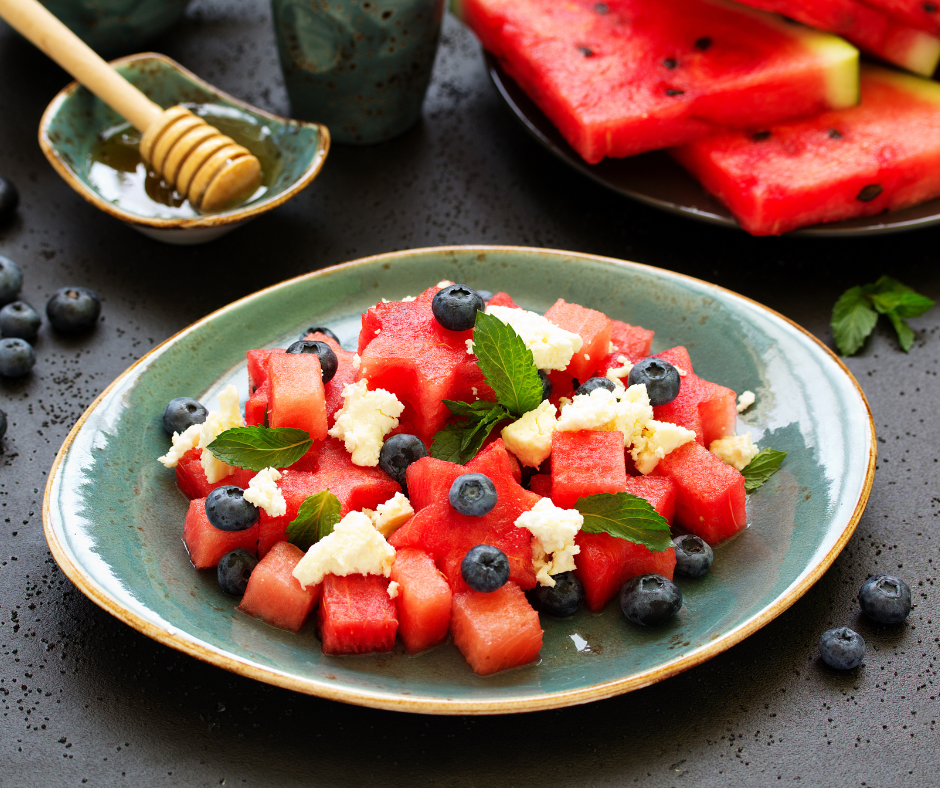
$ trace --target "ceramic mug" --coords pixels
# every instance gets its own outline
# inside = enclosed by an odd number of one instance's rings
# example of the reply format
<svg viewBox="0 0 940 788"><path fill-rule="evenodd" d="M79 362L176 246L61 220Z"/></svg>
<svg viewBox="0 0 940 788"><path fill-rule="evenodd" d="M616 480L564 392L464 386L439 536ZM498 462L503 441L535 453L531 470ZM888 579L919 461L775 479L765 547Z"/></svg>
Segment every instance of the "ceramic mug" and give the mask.
<svg viewBox="0 0 940 788"><path fill-rule="evenodd" d="M335 142L365 144L379 142L401 134L418 120L433 66L444 9L444 0L271 0L279 54L294 117L326 124Z"/></svg>
<svg viewBox="0 0 940 788"><path fill-rule="evenodd" d="M169 29L183 14L190 0L40 0L47 9L97 52L107 57L138 51L145 42Z"/></svg>

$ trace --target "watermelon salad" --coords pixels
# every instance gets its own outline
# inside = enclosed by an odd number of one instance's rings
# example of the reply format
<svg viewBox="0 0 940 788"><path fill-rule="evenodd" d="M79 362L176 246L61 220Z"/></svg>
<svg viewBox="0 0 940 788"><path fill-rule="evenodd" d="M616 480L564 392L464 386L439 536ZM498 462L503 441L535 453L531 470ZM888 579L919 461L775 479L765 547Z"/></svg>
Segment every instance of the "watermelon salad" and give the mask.
<svg viewBox="0 0 940 788"><path fill-rule="evenodd" d="M816 223L845 220L905 208L940 197L936 160L940 156L938 83L930 79L940 61L940 15L937 4L891 0L740 0L743 5L715 0L567 0L454 0L455 12L564 136L573 149L589 164L664 148L730 210L744 230L756 235L778 234ZM854 44L865 53L914 72L906 75L863 63Z"/></svg>
<svg viewBox="0 0 940 788"><path fill-rule="evenodd" d="M737 418L755 399L699 377L684 346L651 355L652 331L560 299L542 316L518 307L510 296L443 282L414 298L378 303L364 314L356 351L345 350L330 329L313 326L288 348L247 349L248 399L243 408L234 385L219 394L219 412L185 397L172 400L163 416L173 443L160 461L175 472L178 489L190 500L181 535L195 569L216 571L223 591L241 596L237 611L288 631L315 625L325 655L345 655L389 651L399 639L409 655L452 641L480 676L536 662L546 625L581 608L599 612L618 595L627 618L647 626L670 617L681 607L681 594L672 582L675 571L693 576L711 563L712 548L747 526L746 496L775 470L783 456L735 434Z"/></svg>

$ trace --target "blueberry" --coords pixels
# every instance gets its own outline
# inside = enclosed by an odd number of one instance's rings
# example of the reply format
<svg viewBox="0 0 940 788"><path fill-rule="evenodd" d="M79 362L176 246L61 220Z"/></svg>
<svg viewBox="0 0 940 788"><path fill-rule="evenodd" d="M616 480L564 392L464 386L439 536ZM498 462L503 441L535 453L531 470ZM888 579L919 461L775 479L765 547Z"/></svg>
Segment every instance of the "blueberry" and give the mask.
<svg viewBox="0 0 940 788"><path fill-rule="evenodd" d="M211 525L220 530L229 531L241 531L246 530L256 524L260 517L258 507L244 499L244 489L233 485L225 485L217 488L210 492L205 501L206 515Z"/></svg>
<svg viewBox="0 0 940 788"><path fill-rule="evenodd" d="M576 389L575 395L586 395L597 389L604 389L613 393L616 389L616 385L610 378L597 376L598 377L592 377L587 380Z"/></svg>
<svg viewBox="0 0 940 788"><path fill-rule="evenodd" d="M490 291L486 290L479 290L479 288L476 292L484 302L488 302L492 299L494 294Z"/></svg>
<svg viewBox="0 0 940 788"><path fill-rule="evenodd" d="M864 639L857 633L846 626L826 631L820 637L818 647L821 659L832 668L840 670L848 670L857 667L862 661L865 655L866 645Z"/></svg>
<svg viewBox="0 0 940 788"><path fill-rule="evenodd" d="M286 352L292 354L302 354L306 353L318 355L320 361L322 381L327 384L335 375L338 367L338 359L332 348L324 342L316 340L298 340L290 345Z"/></svg>
<svg viewBox="0 0 940 788"><path fill-rule="evenodd" d="M191 426L205 422L208 414L207 409L198 401L189 397L177 397L168 403L163 414L163 426L168 434L181 433Z"/></svg>
<svg viewBox="0 0 940 788"><path fill-rule="evenodd" d="M620 604L625 617L633 623L646 626L661 624L671 620L678 612L682 605L682 593L674 583L659 574L648 574L632 578L623 585L620 594Z"/></svg>
<svg viewBox="0 0 940 788"><path fill-rule="evenodd" d="M4 222L10 219L16 211L19 201L19 196L18 191L12 182L0 175L0 222Z"/></svg>
<svg viewBox="0 0 940 788"><path fill-rule="evenodd" d="M20 377L26 375L36 363L35 352L29 343L19 338L5 338L0 340L0 376L9 377Z"/></svg>
<svg viewBox="0 0 940 788"><path fill-rule="evenodd" d="M436 293L432 300L432 311L439 324L446 329L456 331L465 331L474 327L477 312L484 309L484 301L476 291L464 285L456 284L445 287Z"/></svg>
<svg viewBox="0 0 940 788"><path fill-rule="evenodd" d="M12 260L0 255L0 305L8 303L15 300L22 287L23 281L23 275L21 269Z"/></svg>
<svg viewBox="0 0 940 788"><path fill-rule="evenodd" d="M553 391L553 387L547 371L543 370L537 370L542 384L542 401L549 399Z"/></svg>
<svg viewBox="0 0 940 788"><path fill-rule="evenodd" d="M340 344L340 341L337 335L330 329L322 326L314 326L307 329L305 333L301 335L300 339L303 340L310 334L318 333L327 336L338 344Z"/></svg>
<svg viewBox="0 0 940 788"><path fill-rule="evenodd" d="M0 409L0 439L2 439L7 431L8 421L6 413Z"/></svg>
<svg viewBox="0 0 940 788"><path fill-rule="evenodd" d="M100 314L101 306L98 296L89 289L81 287L66 287L58 290L48 301L46 307L46 314L53 328L60 332L68 334L76 334L85 332L94 327Z"/></svg>
<svg viewBox="0 0 940 788"><path fill-rule="evenodd" d="M569 617L575 614L578 610L584 597L584 589L583 585L573 572L569 571L552 576L555 582L555 587L538 585L532 593L535 599L536 605L541 611L553 616L561 618Z"/></svg>
<svg viewBox="0 0 940 788"><path fill-rule="evenodd" d="M477 473L460 475L453 483L449 492L449 503L459 513L467 516L482 517L489 513L495 506L497 502L497 494L495 486L491 480L483 474Z"/></svg>
<svg viewBox="0 0 940 788"><path fill-rule="evenodd" d="M258 562L257 557L245 548L238 548L223 555L217 566L217 575L219 584L222 590L227 594L235 596L243 596L251 575Z"/></svg>
<svg viewBox="0 0 940 788"><path fill-rule="evenodd" d="M508 559L503 551L492 545L482 544L474 547L469 550L461 563L461 573L464 580L471 589L487 593L495 591L504 585L509 580L510 568Z"/></svg>
<svg viewBox="0 0 940 788"><path fill-rule="evenodd" d="M881 575L874 575L864 582L860 590L858 597L862 612L869 618L878 623L885 624L895 624L904 621L910 613L912 603L911 590L905 582L897 577Z"/></svg>
<svg viewBox="0 0 940 788"><path fill-rule="evenodd" d="M14 301L0 309L0 335L7 337L17 337L32 343L36 338L41 321L39 313L30 305L22 301Z"/></svg>
<svg viewBox="0 0 940 788"><path fill-rule="evenodd" d="M423 457L427 457L429 453L424 443L414 435L406 434L398 434L390 437L384 442L379 458L379 466L406 491L406 471L411 464Z"/></svg>
<svg viewBox="0 0 940 788"><path fill-rule="evenodd" d="M650 357L637 362L630 371L628 378L628 385L645 384L651 405L656 406L664 405L674 400L679 392L681 379L677 369L669 363L659 358Z"/></svg>
<svg viewBox="0 0 940 788"><path fill-rule="evenodd" d="M714 555L711 547L698 536L690 535L683 535L674 538L673 541L676 560L675 572L681 575L694 578L700 577L708 572L713 562Z"/></svg>

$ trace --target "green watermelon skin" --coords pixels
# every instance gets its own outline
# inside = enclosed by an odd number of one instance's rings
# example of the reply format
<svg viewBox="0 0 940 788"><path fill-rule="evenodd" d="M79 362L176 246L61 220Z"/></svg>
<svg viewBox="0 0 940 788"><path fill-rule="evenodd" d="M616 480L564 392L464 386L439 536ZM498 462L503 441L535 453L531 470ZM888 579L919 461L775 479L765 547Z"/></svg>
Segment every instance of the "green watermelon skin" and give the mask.
<svg viewBox="0 0 940 788"><path fill-rule="evenodd" d="M700 139L724 127L758 126L855 104L858 97L857 50L841 39L784 22L776 17L719 0L610 0L602 4L589 0L460 0L456 11L508 73L540 107L584 160L595 164L606 156L620 157Z"/></svg>
<svg viewBox="0 0 940 788"><path fill-rule="evenodd" d="M940 59L940 39L936 35L891 15L885 11L854 0L737 0L747 5L762 10L780 14L808 25L841 36L864 51L923 76L931 77Z"/></svg>
<svg viewBox="0 0 940 788"><path fill-rule="evenodd" d="M793 123L772 126L758 136L732 131L673 150L671 154L729 208L743 228L754 235L777 235L806 225L843 220L908 207L940 196L940 83L867 65L862 66L862 101L860 106Z"/></svg>

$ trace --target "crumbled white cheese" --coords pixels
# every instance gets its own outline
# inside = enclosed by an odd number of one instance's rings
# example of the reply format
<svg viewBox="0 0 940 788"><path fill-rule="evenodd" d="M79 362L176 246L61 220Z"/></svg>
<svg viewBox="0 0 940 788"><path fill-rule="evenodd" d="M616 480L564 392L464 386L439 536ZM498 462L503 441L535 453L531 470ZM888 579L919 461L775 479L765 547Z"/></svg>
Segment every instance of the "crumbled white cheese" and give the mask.
<svg viewBox="0 0 940 788"><path fill-rule="evenodd" d="M378 505L376 511L363 510L370 518L374 526L386 539L414 515L414 510L408 498L399 492L386 502Z"/></svg>
<svg viewBox="0 0 940 788"><path fill-rule="evenodd" d="M354 370L359 370L361 363L361 358L357 352L352 359L351 365Z"/></svg>
<svg viewBox="0 0 940 788"><path fill-rule="evenodd" d="M730 436L715 440L709 445L709 450L725 463L734 467L739 471L743 471L759 452L759 447L753 444L750 431L744 435Z"/></svg>
<svg viewBox="0 0 940 788"><path fill-rule="evenodd" d="M677 365L673 365L680 377L684 377L688 375L688 372L683 368Z"/></svg>
<svg viewBox="0 0 940 788"><path fill-rule="evenodd" d="M609 355L615 352L617 348L616 347L613 342L609 342L608 347L607 354Z"/></svg>
<svg viewBox="0 0 940 788"><path fill-rule="evenodd" d="M455 284L455 282L446 279L439 282L435 285L439 288L443 288Z"/></svg>
<svg viewBox="0 0 940 788"><path fill-rule="evenodd" d="M401 299L402 302L408 303L412 302L416 300L415 296L408 295Z"/></svg>
<svg viewBox="0 0 940 788"><path fill-rule="evenodd" d="M228 465L215 458L210 451L205 450L214 439L223 432L232 428L245 426L239 403L239 397L236 387L230 383L218 396L220 412L209 412L206 420L201 426L201 432L198 447L203 449L201 457L201 463L207 479L210 484L219 481L235 472L236 468Z"/></svg>
<svg viewBox="0 0 940 788"><path fill-rule="evenodd" d="M201 424L193 424L182 433L173 432L172 441L172 445L169 451L157 459L167 468L174 468L185 453L190 450L197 447L199 442L202 426Z"/></svg>
<svg viewBox="0 0 940 788"><path fill-rule="evenodd" d="M756 400L754 392L748 390L739 395L736 408L739 413L743 412L753 405Z"/></svg>
<svg viewBox="0 0 940 788"><path fill-rule="evenodd" d="M634 365L630 361L625 355L618 355L617 362L622 366L609 368L605 376L615 383L621 383L623 378L627 378Z"/></svg>
<svg viewBox="0 0 940 788"><path fill-rule="evenodd" d="M575 353L581 349L583 341L579 335L562 329L538 314L521 309L508 307L491 306L486 308L486 313L492 315L513 329L520 337L528 349L532 351L535 363L539 369L550 370L562 370L567 367Z"/></svg>
<svg viewBox="0 0 940 788"><path fill-rule="evenodd" d="M468 355L474 355L474 350L473 348L474 344L472 339L466 339L465 342L466 347L466 351Z"/></svg>
<svg viewBox="0 0 940 788"><path fill-rule="evenodd" d="M344 440L346 449L352 454L352 463L361 466L377 466L385 435L399 424L398 418L405 408L395 395L383 389L369 391L365 379L344 386L342 394L344 405L337 413L334 426L327 432L330 436Z"/></svg>
<svg viewBox="0 0 940 788"><path fill-rule="evenodd" d="M474 397L478 397L478 389L475 387L471 387L471 392Z"/></svg>
<svg viewBox="0 0 940 788"><path fill-rule="evenodd" d="M586 361L590 361L591 358L589 354L586 353L582 355Z"/></svg>
<svg viewBox="0 0 940 788"><path fill-rule="evenodd" d="M514 526L528 529L534 538L533 547L533 567L536 572L538 582L544 586L555 586L555 580L550 576L575 569L574 557L581 551L573 540L583 524L583 516L576 510L569 510L556 507L549 498L543 498L530 510L521 514L516 520Z"/></svg>
<svg viewBox="0 0 940 788"><path fill-rule="evenodd" d="M349 512L335 527L333 532L311 546L295 567L292 574L304 587L317 584L328 574L343 576L354 574L373 574L389 576L396 551L374 527L370 518L360 512Z"/></svg>
<svg viewBox="0 0 940 788"><path fill-rule="evenodd" d="M538 467L551 453L552 438L556 424L556 408L549 400L543 400L538 407L526 413L520 418L502 430L501 435L506 448L527 466Z"/></svg>
<svg viewBox="0 0 940 788"><path fill-rule="evenodd" d="M695 432L686 428L670 423L651 420L646 423L640 434L634 436L631 452L637 470L644 475L650 473L662 458L680 446L695 439Z"/></svg>
<svg viewBox="0 0 940 788"><path fill-rule="evenodd" d="M400 584L395 581L391 581L388 586L387 591L389 597L393 599L397 598L399 594Z"/></svg>
<svg viewBox="0 0 940 788"><path fill-rule="evenodd" d="M276 469L271 466L258 472L249 482L249 486L245 491L243 496L245 500L264 510L271 517L279 517L286 514L287 506L283 494L276 484L282 474Z"/></svg>

